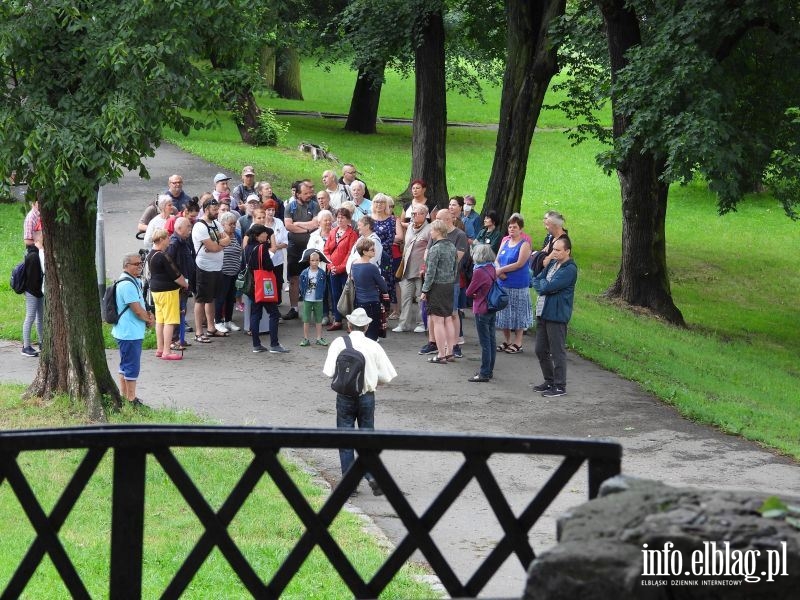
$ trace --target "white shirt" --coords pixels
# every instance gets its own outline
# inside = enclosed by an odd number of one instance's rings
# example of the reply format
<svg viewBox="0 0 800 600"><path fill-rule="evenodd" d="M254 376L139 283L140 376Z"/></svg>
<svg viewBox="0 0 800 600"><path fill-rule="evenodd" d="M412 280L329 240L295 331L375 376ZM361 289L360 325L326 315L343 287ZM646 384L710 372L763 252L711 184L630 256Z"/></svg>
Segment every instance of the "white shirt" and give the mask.
<svg viewBox="0 0 800 600"><path fill-rule="evenodd" d="M276 244L288 244L288 231L281 219L274 217L272 226L266 225L274 231ZM269 252L275 266L282 265L284 264L285 252L285 247L275 252Z"/></svg>
<svg viewBox="0 0 800 600"><path fill-rule="evenodd" d="M213 224L208 224L200 218L194 225L192 231L192 239L196 254L196 265L201 269L208 272L221 271L225 254L221 251L215 252L209 252L203 244L203 240L212 239L208 228L216 226L218 236L222 233L222 229L218 221L214 220ZM218 238L213 241L219 241Z"/></svg>
<svg viewBox="0 0 800 600"><path fill-rule="evenodd" d="M144 247L149 250L153 248L153 243L152 239L154 233L157 228L165 228L167 219L159 214L149 221L143 240Z"/></svg>
<svg viewBox="0 0 800 600"><path fill-rule="evenodd" d="M366 337L363 331L352 331L349 335L353 348L361 352L365 357L364 388L362 393L375 392L378 383L388 383L398 375L396 371L382 347L376 342ZM345 343L342 337L338 337L331 343L323 369L323 373L329 377L333 377L335 370L336 359L341 351L345 349Z"/></svg>
<svg viewBox="0 0 800 600"><path fill-rule="evenodd" d="M374 263L380 270L383 249L382 247L382 243L377 233L373 232L367 237L375 243L375 253L369 262ZM352 263L361 258L356 249L355 243L346 263L346 272L350 274Z"/></svg>

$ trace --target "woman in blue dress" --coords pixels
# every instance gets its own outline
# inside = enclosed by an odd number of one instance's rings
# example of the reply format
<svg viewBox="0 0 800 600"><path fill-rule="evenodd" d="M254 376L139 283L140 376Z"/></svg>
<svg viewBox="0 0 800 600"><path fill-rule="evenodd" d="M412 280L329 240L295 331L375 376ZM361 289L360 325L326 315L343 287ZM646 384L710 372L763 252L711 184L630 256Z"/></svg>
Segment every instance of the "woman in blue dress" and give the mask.
<svg viewBox="0 0 800 600"><path fill-rule="evenodd" d="M497 276L510 297L507 307L497 313L496 327L503 330L504 342L497 347L498 351L514 354L522 352L522 340L524 331L533 324L533 314L529 289L530 275L528 262L531 254L531 245L522 235L524 221L520 213L514 213L508 220L508 236L500 247L495 265Z"/></svg>

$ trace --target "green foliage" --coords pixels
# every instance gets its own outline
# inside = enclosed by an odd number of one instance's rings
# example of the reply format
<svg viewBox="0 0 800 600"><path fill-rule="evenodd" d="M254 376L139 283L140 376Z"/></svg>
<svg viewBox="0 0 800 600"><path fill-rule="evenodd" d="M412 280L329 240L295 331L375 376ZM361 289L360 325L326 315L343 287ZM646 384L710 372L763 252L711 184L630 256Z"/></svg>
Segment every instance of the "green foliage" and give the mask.
<svg viewBox="0 0 800 600"><path fill-rule="evenodd" d="M166 3L70 2L63 0L34 5L24 1L12 0L0 4L0 69L4 82L4 92L0 97L0 179L7 180L13 170L34 189L44 192L44 204L55 207L68 203L87 202L102 181L116 181L125 168L143 170L142 157L151 156L165 124L185 133L196 123L181 112L181 108L209 106L212 99L206 77L186 58L196 54L196 37L176 34L176 27L188 32L206 27L209 18L226 2Z"/></svg>
<svg viewBox="0 0 800 600"><path fill-rule="evenodd" d="M573 4L577 8L559 25L565 59L578 77L568 80L571 97L565 108L571 115L583 115L587 124L578 126L578 135L609 135L591 121L591 112L607 93L615 98L617 112L626 124L612 151L602 154L599 161L609 172L624 162L631 152L649 151L666 164L661 177L666 181L688 183L699 173L717 195L720 213L732 211L747 192L758 190L765 179L774 187L790 216L797 194L794 163L799 159L789 109L800 106L800 6L780 0L735 3L713 0L656 2L637 0L628 5L639 18L643 44L632 49L626 57L628 64L610 87L601 52L601 20L594 2L588 0Z"/></svg>
<svg viewBox="0 0 800 600"><path fill-rule="evenodd" d="M280 142L284 140L288 130L288 125L278 120L273 110L269 108L261 109L259 117L259 122L258 126L252 133L254 146L277 146Z"/></svg>

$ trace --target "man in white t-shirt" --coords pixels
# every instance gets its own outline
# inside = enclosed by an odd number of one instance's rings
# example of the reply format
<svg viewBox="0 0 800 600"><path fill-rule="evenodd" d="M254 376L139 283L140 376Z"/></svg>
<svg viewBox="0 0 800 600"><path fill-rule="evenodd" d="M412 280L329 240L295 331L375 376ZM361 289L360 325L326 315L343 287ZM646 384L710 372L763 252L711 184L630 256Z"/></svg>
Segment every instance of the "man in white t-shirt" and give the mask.
<svg viewBox="0 0 800 600"><path fill-rule="evenodd" d="M199 343L210 343L210 337L227 337L228 333L219 331L214 324L215 300L223 263L223 249L231 243L231 239L222 229L216 219L219 213L219 201L211 196L203 204L203 216L193 225L192 238L196 256L196 285L194 310L195 324L195 341ZM205 334L202 328L204 318L207 326Z"/></svg>

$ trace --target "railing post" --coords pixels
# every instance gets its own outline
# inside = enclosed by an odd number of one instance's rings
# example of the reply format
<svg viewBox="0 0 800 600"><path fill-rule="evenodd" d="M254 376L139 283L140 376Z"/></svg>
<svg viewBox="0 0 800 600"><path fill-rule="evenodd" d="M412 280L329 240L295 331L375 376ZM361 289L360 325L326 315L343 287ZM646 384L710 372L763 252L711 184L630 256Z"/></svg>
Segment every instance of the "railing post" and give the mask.
<svg viewBox="0 0 800 600"><path fill-rule="evenodd" d="M138 449L116 447L114 451L111 538L110 593L111 600L125 598L141 598L142 569L146 452Z"/></svg>
<svg viewBox="0 0 800 600"><path fill-rule="evenodd" d="M612 459L606 458L590 458L588 461L588 491L589 499L593 499L597 497L601 483L612 477L619 475L621 471L621 458L616 458Z"/></svg>

